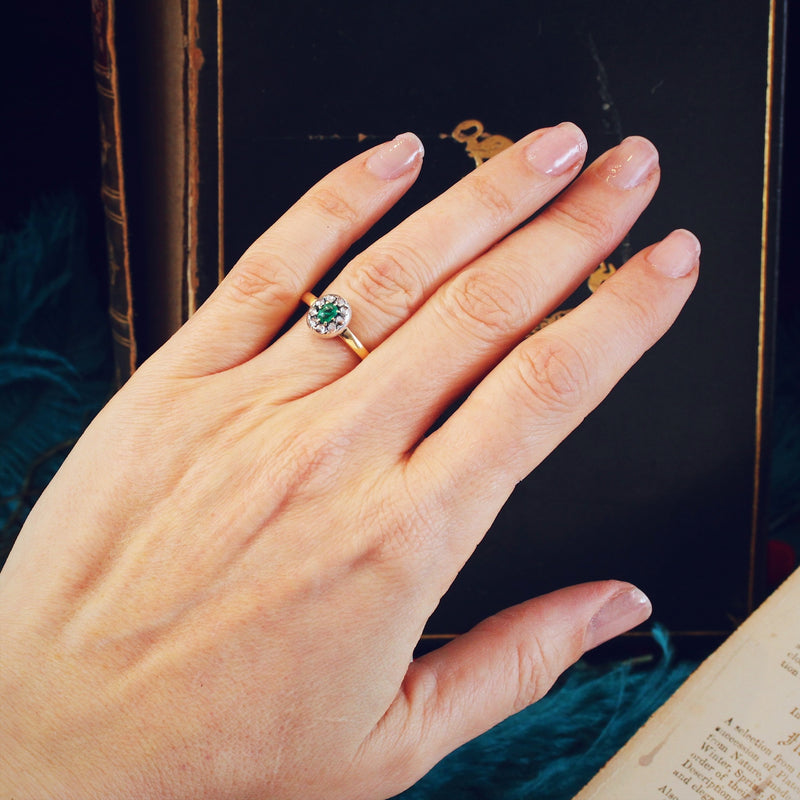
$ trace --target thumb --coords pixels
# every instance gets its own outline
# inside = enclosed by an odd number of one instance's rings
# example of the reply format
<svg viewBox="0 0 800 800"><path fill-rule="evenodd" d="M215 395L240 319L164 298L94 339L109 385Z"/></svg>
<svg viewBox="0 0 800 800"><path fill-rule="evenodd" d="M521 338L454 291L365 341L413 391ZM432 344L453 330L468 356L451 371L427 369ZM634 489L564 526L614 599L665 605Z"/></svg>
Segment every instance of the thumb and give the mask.
<svg viewBox="0 0 800 800"><path fill-rule="evenodd" d="M561 673L588 650L645 621L651 614L651 603L640 590L628 583L605 581L570 586L507 609L487 619L466 634L411 663L400 692L375 734L388 736L398 760L396 777L403 782L413 783L452 750L544 696Z"/></svg>

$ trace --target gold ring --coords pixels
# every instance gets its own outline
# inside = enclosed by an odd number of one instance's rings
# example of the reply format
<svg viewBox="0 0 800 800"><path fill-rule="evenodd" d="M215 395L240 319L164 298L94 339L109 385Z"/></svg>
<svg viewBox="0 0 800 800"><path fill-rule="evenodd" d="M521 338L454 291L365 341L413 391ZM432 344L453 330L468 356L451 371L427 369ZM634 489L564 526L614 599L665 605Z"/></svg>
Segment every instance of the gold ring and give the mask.
<svg viewBox="0 0 800 800"><path fill-rule="evenodd" d="M315 334L327 338L337 336L342 339L359 358L363 359L368 355L368 351L351 330L347 327L352 317L352 311L348 302L341 296L329 293L319 298L308 292L303 294L301 299L310 307L306 315L306 321L309 327Z"/></svg>

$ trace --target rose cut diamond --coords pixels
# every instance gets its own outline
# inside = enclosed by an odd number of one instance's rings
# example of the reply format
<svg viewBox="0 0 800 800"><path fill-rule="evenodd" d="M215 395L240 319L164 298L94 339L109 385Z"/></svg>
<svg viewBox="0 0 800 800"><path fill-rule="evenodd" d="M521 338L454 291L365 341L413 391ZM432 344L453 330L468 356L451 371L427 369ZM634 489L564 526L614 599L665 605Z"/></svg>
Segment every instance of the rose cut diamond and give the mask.
<svg viewBox="0 0 800 800"><path fill-rule="evenodd" d="M307 325L315 332L324 337L330 337L338 335L346 328L351 318L351 308L345 299L337 295L327 294L315 300L311 305L306 316Z"/></svg>

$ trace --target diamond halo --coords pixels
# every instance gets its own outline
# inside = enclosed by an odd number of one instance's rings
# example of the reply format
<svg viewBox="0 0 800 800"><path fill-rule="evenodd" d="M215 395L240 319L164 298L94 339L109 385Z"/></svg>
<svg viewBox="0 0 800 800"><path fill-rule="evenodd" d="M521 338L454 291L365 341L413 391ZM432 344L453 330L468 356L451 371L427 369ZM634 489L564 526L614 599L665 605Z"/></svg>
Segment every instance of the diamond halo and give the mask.
<svg viewBox="0 0 800 800"><path fill-rule="evenodd" d="M352 313L349 303L343 297L333 294L327 294L316 299L310 306L306 316L306 321L310 329L319 335L325 337L339 336L347 327L351 319Z"/></svg>

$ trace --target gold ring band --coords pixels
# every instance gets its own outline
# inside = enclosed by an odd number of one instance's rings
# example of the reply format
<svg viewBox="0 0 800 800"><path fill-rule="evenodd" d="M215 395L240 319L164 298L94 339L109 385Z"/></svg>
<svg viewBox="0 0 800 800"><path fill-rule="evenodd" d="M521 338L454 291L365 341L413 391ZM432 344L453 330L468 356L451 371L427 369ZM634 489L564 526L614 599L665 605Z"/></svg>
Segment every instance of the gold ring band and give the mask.
<svg viewBox="0 0 800 800"><path fill-rule="evenodd" d="M329 293L319 298L308 291L301 296L302 301L310 307L306 315L306 321L310 329L316 334L326 338L336 336L343 340L358 357L362 360L368 355L368 351L353 332L348 327L352 312L348 302L340 296Z"/></svg>

